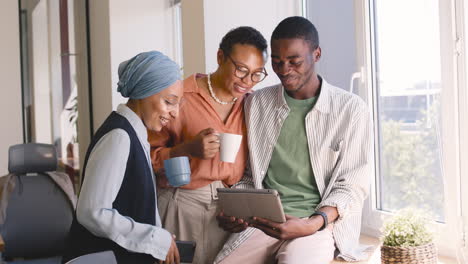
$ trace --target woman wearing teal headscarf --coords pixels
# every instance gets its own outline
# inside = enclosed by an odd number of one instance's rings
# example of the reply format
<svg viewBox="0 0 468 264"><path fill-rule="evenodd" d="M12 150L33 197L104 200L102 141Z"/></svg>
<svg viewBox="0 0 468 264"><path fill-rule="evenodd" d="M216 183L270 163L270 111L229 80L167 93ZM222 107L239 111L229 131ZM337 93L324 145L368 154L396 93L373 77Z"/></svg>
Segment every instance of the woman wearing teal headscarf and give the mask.
<svg viewBox="0 0 468 264"><path fill-rule="evenodd" d="M147 138L147 129L151 131L159 131L178 115L179 105L183 92L180 76L179 66L162 53L154 51L139 54L127 61L121 63L118 70L119 75L118 90L123 96L129 98L128 103L119 105L116 111L111 113L94 135L86 155L82 178L82 185L75 216L71 227L69 244L63 262L82 255L102 251L113 250L118 263L154 263L158 260L168 263L179 263L179 254L172 234L162 228L160 217L157 210L156 191L150 156L150 148Z"/></svg>

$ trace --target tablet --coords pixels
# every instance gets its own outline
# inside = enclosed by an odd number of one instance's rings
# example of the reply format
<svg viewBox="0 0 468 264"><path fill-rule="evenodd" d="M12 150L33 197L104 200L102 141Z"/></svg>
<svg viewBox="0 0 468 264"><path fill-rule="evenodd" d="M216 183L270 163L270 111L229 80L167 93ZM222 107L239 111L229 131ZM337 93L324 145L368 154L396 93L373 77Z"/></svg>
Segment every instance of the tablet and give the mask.
<svg viewBox="0 0 468 264"><path fill-rule="evenodd" d="M277 222L283 223L286 221L281 202L278 192L273 189L241 189L217 188L220 205L221 209L224 211L225 215L234 216L238 218L249 219L254 216L265 218Z"/></svg>

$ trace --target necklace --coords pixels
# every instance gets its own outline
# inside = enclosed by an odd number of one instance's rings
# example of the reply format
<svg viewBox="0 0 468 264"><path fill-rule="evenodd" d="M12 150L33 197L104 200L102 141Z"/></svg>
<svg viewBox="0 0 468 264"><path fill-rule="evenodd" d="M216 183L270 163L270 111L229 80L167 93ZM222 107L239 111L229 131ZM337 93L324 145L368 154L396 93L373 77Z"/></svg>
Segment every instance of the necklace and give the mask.
<svg viewBox="0 0 468 264"><path fill-rule="evenodd" d="M226 102L219 99L215 94L212 88L211 81L211 77L209 73L207 78L208 82L208 86L211 97L218 103L223 105L230 104L234 104L238 98L235 97L231 102Z"/></svg>

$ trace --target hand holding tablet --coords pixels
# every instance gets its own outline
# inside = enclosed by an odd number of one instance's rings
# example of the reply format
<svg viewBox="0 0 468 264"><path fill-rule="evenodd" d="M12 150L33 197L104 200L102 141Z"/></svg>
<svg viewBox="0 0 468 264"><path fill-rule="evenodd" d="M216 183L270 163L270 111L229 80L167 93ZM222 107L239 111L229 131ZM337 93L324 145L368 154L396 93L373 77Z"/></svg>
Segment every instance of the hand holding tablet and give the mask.
<svg viewBox="0 0 468 264"><path fill-rule="evenodd" d="M233 216L237 218L248 220L255 216L265 218L275 222L284 223L286 220L279 195L277 191L272 189L241 189L219 188L217 190L221 208L226 216Z"/></svg>

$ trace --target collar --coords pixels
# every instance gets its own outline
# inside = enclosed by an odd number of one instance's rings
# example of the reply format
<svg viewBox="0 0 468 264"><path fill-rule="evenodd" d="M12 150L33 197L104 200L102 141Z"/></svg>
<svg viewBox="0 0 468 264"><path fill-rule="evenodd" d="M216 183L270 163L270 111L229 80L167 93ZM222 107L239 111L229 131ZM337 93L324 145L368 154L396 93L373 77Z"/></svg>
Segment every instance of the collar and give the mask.
<svg viewBox="0 0 468 264"><path fill-rule="evenodd" d="M330 102L331 104L330 91L331 85L326 82L321 76L318 76L322 82L321 83L320 93L319 94L316 102L315 105L311 111L316 110L323 113L328 114L330 111ZM280 108L284 107L288 109L289 109L286 100L284 96L284 88L280 83L280 89L277 89L277 99L275 103L276 104L276 108Z"/></svg>
<svg viewBox="0 0 468 264"><path fill-rule="evenodd" d="M199 78L207 76L206 74L196 73L197 74L193 74L185 79L184 82L184 93L190 93L188 92L195 93L200 93L200 89L201 90L198 86L196 79Z"/></svg>
<svg viewBox="0 0 468 264"><path fill-rule="evenodd" d="M116 112L126 118L134 129L138 137L143 144L148 142L148 137L147 130L143 122L138 115L134 112L127 106L124 104L119 104L117 108Z"/></svg>

